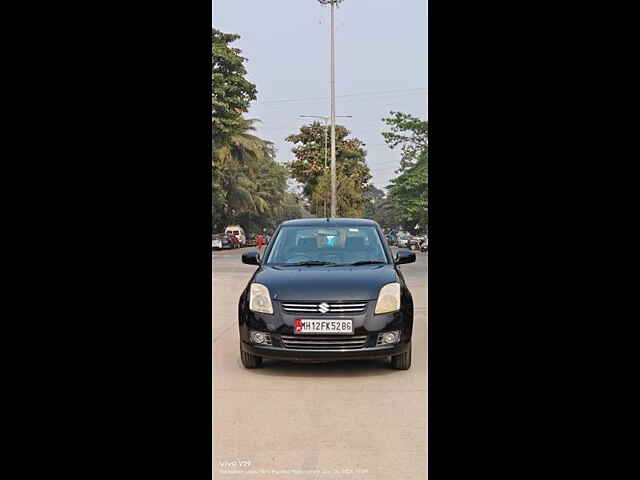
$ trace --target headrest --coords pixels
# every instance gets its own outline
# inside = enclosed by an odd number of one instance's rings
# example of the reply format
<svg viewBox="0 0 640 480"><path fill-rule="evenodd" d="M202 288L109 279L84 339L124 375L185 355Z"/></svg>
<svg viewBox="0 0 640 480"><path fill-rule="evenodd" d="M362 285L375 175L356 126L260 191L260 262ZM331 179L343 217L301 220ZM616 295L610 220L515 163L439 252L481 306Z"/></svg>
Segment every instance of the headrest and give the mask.
<svg viewBox="0 0 640 480"><path fill-rule="evenodd" d="M364 237L358 236L356 237L347 237L345 246L347 249L356 250L365 249L365 241Z"/></svg>
<svg viewBox="0 0 640 480"><path fill-rule="evenodd" d="M313 249L317 248L317 243L315 238L311 237L312 238L306 237L308 238L302 238L298 239L298 241L297 246L301 248L309 248Z"/></svg>

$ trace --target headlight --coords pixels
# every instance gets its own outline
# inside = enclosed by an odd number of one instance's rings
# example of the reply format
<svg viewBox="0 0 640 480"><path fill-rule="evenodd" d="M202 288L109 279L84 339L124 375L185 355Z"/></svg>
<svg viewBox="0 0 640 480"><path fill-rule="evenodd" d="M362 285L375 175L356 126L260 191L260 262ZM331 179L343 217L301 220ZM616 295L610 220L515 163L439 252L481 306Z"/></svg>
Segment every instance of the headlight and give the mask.
<svg viewBox="0 0 640 480"><path fill-rule="evenodd" d="M375 314L379 314L393 312L400 309L400 283L391 283L386 285L380 290L375 310Z"/></svg>
<svg viewBox="0 0 640 480"><path fill-rule="evenodd" d="M250 310L257 312L265 313L269 314L273 314L273 309L271 301L269 292L266 286L256 283L252 283L250 290Z"/></svg>

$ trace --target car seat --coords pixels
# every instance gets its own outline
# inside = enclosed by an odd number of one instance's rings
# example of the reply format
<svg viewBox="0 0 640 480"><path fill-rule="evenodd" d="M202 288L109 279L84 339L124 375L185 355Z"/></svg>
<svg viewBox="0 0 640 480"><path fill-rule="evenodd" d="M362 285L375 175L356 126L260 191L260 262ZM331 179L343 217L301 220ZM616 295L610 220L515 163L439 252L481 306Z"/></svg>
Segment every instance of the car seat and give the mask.
<svg viewBox="0 0 640 480"><path fill-rule="evenodd" d="M370 260L370 253L369 249L365 246L365 238L360 236L355 236L351 237L347 237L345 244L345 249L344 262L354 262L364 260Z"/></svg>
<svg viewBox="0 0 640 480"><path fill-rule="evenodd" d="M297 249L304 250L313 250L317 249L317 242L316 238L312 237L302 237L304 238L299 238L297 242Z"/></svg>

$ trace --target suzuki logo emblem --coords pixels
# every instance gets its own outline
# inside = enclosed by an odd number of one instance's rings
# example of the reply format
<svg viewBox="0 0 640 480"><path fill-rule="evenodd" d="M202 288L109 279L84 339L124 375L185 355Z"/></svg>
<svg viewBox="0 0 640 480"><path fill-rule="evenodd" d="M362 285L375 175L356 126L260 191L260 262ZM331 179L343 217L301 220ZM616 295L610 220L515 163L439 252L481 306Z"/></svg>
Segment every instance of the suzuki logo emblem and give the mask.
<svg viewBox="0 0 640 480"><path fill-rule="evenodd" d="M318 307L320 312L323 314L327 313L329 310L329 306L326 302L322 302Z"/></svg>

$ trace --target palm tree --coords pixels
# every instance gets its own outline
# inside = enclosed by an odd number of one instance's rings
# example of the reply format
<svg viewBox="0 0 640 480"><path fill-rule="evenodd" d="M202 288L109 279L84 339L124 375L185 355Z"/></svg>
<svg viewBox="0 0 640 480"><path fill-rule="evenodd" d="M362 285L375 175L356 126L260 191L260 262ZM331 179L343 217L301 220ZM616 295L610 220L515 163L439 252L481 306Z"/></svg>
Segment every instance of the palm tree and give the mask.
<svg viewBox="0 0 640 480"><path fill-rule="evenodd" d="M223 207L224 211L237 214L246 213L262 213L267 210L268 202L257 189L256 178L262 164L273 158L274 154L273 144L258 137L253 134L257 120L253 119L247 120L243 119L241 128L229 137L228 141L213 148L213 175L220 188L224 192L225 200Z"/></svg>

